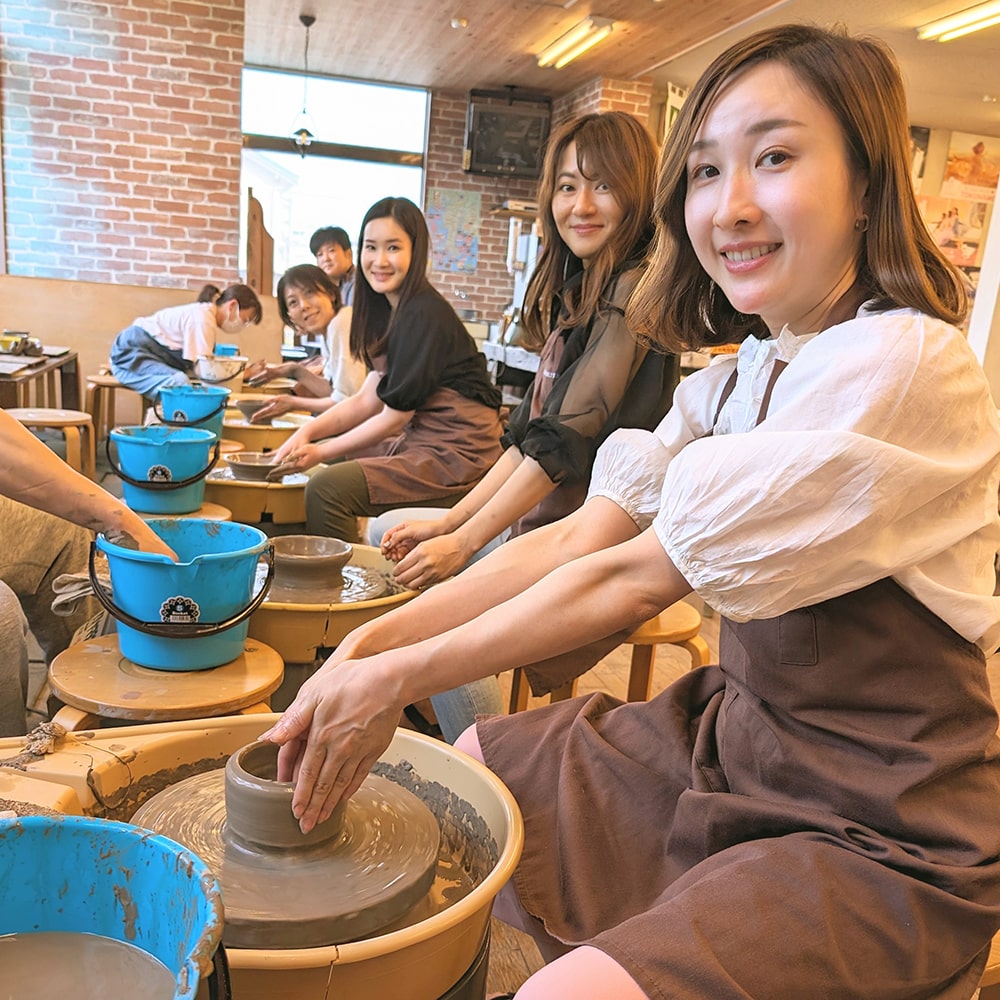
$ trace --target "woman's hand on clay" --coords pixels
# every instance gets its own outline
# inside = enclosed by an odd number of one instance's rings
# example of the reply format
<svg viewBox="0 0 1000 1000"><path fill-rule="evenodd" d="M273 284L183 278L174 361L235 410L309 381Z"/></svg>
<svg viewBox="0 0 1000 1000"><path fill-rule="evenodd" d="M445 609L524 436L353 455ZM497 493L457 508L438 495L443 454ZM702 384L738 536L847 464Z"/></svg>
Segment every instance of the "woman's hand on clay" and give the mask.
<svg viewBox="0 0 1000 1000"><path fill-rule="evenodd" d="M418 589L430 586L457 573L467 564L473 553L469 553L454 532L422 541L398 562L394 571L394 578L400 583L408 587Z"/></svg>
<svg viewBox="0 0 1000 1000"><path fill-rule="evenodd" d="M323 461L318 444L308 443L289 451L283 460L276 460L275 464L268 474L268 479L273 481L281 478L286 475L304 472Z"/></svg>
<svg viewBox="0 0 1000 1000"><path fill-rule="evenodd" d="M329 817L338 802L355 792L392 739L403 706L386 700L384 686L372 682L371 659L341 662L334 667L327 665L302 685L296 698L276 725L260 737L278 744L278 781L295 781L292 810L304 834Z"/></svg>
<svg viewBox="0 0 1000 1000"><path fill-rule="evenodd" d="M294 433L274 451L274 455L275 463L280 463L284 461L290 453L305 446L311 442L307 435L306 428L302 427Z"/></svg>
<svg viewBox="0 0 1000 1000"><path fill-rule="evenodd" d="M387 529L383 536L381 544L381 551L384 556L394 562L398 562L420 542L445 533L444 522L440 519L423 521L403 521Z"/></svg>
<svg viewBox="0 0 1000 1000"><path fill-rule="evenodd" d="M272 365L267 364L263 359L249 364L244 372L244 382L251 387L263 385L278 377L290 377L295 364L290 362Z"/></svg>
<svg viewBox="0 0 1000 1000"><path fill-rule="evenodd" d="M297 401L294 396L281 394L283 395L275 395L273 399L260 409L253 413L250 419L251 424L267 423L275 417L293 410L297 408Z"/></svg>

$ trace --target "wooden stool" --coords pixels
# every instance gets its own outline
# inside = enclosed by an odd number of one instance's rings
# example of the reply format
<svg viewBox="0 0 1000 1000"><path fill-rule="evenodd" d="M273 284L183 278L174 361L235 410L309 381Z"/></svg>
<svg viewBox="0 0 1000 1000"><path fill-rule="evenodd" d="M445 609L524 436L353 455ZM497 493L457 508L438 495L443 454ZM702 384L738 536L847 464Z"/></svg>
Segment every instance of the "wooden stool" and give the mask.
<svg viewBox="0 0 1000 1000"><path fill-rule="evenodd" d="M979 1000L1000 1000L1000 935L996 936L993 940L987 963L980 981Z"/></svg>
<svg viewBox="0 0 1000 1000"><path fill-rule="evenodd" d="M127 720L133 722L165 722L269 711L268 697L281 685L284 666L281 657L270 647L255 641L248 641L241 655L229 663L208 670L184 671L153 670L139 666L121 656L117 634L109 634L75 644L56 656L49 668L49 682L53 693L64 705L51 719L73 730L99 727L103 720Z"/></svg>
<svg viewBox="0 0 1000 1000"><path fill-rule="evenodd" d="M204 502L196 511L182 514L160 514L137 512L144 520L164 518L196 518L221 521L232 521L232 512L227 508L219 504Z"/></svg>
<svg viewBox="0 0 1000 1000"><path fill-rule="evenodd" d="M12 408L5 411L27 427L37 429L43 428L59 430L63 433L66 447L66 462L77 471L82 473L92 480L96 479L95 433L93 424L89 413L75 410L53 409Z"/></svg>
<svg viewBox="0 0 1000 1000"><path fill-rule="evenodd" d="M140 394L122 385L114 375L103 373L86 377L85 408L91 416L98 440L104 440L112 427L116 426L116 394L118 390ZM138 423L142 422L143 408L140 404L140 413Z"/></svg>
<svg viewBox="0 0 1000 1000"><path fill-rule="evenodd" d="M649 698L652 682L652 671L656 646L663 644L675 645L688 651L691 657L692 669L703 666L708 662L710 654L707 643L699 634L702 621L702 615L688 603L679 601L636 629L626 641L632 648L627 695L627 701L643 701ZM523 667L513 672L509 705L510 714L527 709L530 689ZM577 683L575 679L550 693L550 701L555 702L575 696Z"/></svg>

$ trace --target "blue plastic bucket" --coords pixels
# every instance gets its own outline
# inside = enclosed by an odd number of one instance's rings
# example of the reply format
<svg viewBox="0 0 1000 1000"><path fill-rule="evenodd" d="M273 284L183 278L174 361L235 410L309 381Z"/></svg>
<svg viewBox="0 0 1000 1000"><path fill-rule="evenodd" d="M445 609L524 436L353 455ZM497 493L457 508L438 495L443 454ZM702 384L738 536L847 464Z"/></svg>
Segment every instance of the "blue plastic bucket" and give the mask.
<svg viewBox="0 0 1000 1000"><path fill-rule="evenodd" d="M188 426L211 431L221 438L224 418L224 413L231 390L225 387L204 385L180 385L166 387L160 390L157 413L162 422L170 426Z"/></svg>
<svg viewBox="0 0 1000 1000"><path fill-rule="evenodd" d="M201 978L208 980L211 996L229 996L222 943L223 909L219 884L204 862L175 841L126 823L75 816L55 817L31 816L0 821L0 875L4 904L0 909L0 935L39 932L88 933L131 944L158 959L175 978L174 1000L194 1000ZM44 993L45 971L38 970L40 995ZM137 982L132 996L144 996L143 983Z"/></svg>
<svg viewBox="0 0 1000 1000"><path fill-rule="evenodd" d="M239 352L237 344L217 344L215 346L214 353L219 356L232 357L238 356Z"/></svg>
<svg viewBox="0 0 1000 1000"><path fill-rule="evenodd" d="M190 427L173 427L165 425L153 425L146 427L133 426L112 428L106 446L111 469L123 480L123 499L132 510L157 514L184 514L197 511L204 501L205 477L218 460L219 439L212 431ZM117 446L118 462L111 454L112 441Z"/></svg>
<svg viewBox="0 0 1000 1000"><path fill-rule="evenodd" d="M248 525L197 518L175 519L149 519L149 526L178 554L178 564L165 556L126 548L109 541L103 534L98 535L91 551L90 575L97 599L116 619L120 651L131 662L152 669L186 671L206 669L230 662L243 654L250 616L264 600L273 577L273 547L264 533ZM95 555L98 550L106 554L111 581L111 594L102 585L96 572ZM253 594L257 565L262 555L268 560L268 574L259 592Z"/></svg>

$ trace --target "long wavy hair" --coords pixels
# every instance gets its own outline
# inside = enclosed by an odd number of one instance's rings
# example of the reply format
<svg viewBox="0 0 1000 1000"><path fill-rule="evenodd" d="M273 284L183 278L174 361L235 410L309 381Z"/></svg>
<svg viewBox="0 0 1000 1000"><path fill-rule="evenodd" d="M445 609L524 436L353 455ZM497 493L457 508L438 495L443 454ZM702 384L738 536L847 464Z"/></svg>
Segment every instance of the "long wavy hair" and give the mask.
<svg viewBox="0 0 1000 1000"><path fill-rule="evenodd" d="M399 292L398 310L402 311L407 301L420 291L431 287L427 275L429 248L429 234L425 218L419 208L410 200L402 197L387 197L375 203L366 213L362 223L357 249L357 259L360 265L366 225L376 219L392 218L409 237L412 245L410 266ZM351 353L371 366L374 358L384 353L392 325L394 311L387 297L373 290L362 268L358 266L354 293L350 340Z"/></svg>
<svg viewBox="0 0 1000 1000"><path fill-rule="evenodd" d="M628 306L629 325L663 349L673 351L742 341L749 334L767 336L761 319L737 312L701 267L686 231L687 158L696 135L722 91L738 74L767 61L786 66L810 92L830 110L840 125L849 159L856 175L867 180L866 206L869 220L857 261L857 285L880 311L905 305L954 324L963 318L968 305L960 276L935 245L918 211L910 177L909 132L904 88L894 56L880 41L807 25L785 25L757 33L731 47L711 64L689 94L666 143L657 183L654 210L656 232L648 266Z"/></svg>
<svg viewBox="0 0 1000 1000"><path fill-rule="evenodd" d="M553 306L559 301L558 327L569 329L587 320L598 310L602 292L611 274L626 260L644 256L653 233L652 210L657 150L649 133L636 118L624 112L611 112L590 114L567 121L550 136L538 189L542 249L526 291L520 324L523 346L539 351L552 330ZM559 234L551 208L566 148L574 143L579 172L589 180L600 179L609 185L612 195L623 213L621 222L587 268L580 283L563 292L567 279L584 270L582 261L575 256Z"/></svg>

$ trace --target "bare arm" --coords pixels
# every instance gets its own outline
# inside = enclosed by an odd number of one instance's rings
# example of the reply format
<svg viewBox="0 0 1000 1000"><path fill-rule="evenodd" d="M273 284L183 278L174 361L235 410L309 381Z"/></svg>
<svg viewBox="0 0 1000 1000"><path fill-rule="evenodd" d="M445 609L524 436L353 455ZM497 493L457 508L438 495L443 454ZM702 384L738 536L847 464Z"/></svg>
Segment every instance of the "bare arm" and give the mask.
<svg viewBox="0 0 1000 1000"><path fill-rule="evenodd" d="M651 529L628 541L576 559L550 572L531 587L463 624L433 637L364 659L343 661L330 670L325 667L308 681L284 717L266 736L282 745L279 775L294 774L296 782L293 811L306 831L328 815L341 797L353 793L391 739L399 711L413 701L525 663L536 662L617 633L625 634L689 592L690 587L670 560Z"/></svg>
<svg viewBox="0 0 1000 1000"><path fill-rule="evenodd" d="M0 459L0 492L12 499L63 518L88 529L107 533L126 532L136 540L143 551L160 553L176 559L174 554L137 514L99 486L72 469L17 421L0 409L0 429L4 445Z"/></svg>
<svg viewBox="0 0 1000 1000"><path fill-rule="evenodd" d="M460 571L478 551L499 533L510 526L557 488L538 462L529 457L521 457L496 490L474 514L451 533L423 541L402 558L396 568L395 576L405 586L426 587ZM520 453L515 447L507 451Z"/></svg>

